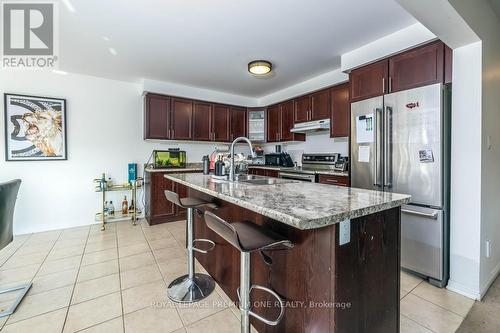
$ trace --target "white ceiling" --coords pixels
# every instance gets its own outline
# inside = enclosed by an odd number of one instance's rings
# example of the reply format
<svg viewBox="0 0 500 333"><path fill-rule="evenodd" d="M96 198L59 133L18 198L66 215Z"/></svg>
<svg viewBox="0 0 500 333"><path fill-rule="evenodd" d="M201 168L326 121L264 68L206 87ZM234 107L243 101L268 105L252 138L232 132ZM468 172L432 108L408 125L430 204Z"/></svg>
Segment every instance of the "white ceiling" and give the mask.
<svg viewBox="0 0 500 333"><path fill-rule="evenodd" d="M210 0L146 0L134 1L112 0L61 0L60 13L60 70L130 81L137 81L142 78L165 81L206 88L252 97L258 97L282 89L340 66L340 55L374 40L415 23L414 19L393 0ZM247 63L255 59L268 59L276 66L273 76L265 79L252 77L246 70ZM108 48L114 48L116 55L112 55Z"/></svg>

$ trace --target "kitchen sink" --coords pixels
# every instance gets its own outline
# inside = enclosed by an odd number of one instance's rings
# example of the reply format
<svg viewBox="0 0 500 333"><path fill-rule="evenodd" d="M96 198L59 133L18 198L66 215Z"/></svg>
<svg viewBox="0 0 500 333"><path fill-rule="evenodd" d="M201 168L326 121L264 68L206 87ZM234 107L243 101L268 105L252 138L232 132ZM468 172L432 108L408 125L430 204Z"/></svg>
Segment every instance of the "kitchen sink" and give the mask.
<svg viewBox="0 0 500 333"><path fill-rule="evenodd" d="M293 183L298 181L288 179L274 178L260 176L252 175L240 175L238 178L237 182L248 184L257 185L272 185L276 184Z"/></svg>

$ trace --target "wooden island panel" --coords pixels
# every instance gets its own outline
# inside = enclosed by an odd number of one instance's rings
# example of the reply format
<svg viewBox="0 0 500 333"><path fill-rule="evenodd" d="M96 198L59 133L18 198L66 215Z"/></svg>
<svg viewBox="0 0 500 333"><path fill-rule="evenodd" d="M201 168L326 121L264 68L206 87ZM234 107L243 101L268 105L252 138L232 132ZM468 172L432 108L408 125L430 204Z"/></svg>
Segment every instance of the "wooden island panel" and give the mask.
<svg viewBox="0 0 500 333"><path fill-rule="evenodd" d="M213 199L220 207L213 212L228 222L248 220L267 227L291 240L294 244L294 249L265 252L273 261L272 266L267 266L258 253L251 254L252 282L275 290L288 304L284 317L278 326L268 326L252 318L251 322L260 333L291 332L335 332L358 333L364 332L377 333L399 332L400 226L400 211L399 207L351 220L351 242L340 246L338 240L339 224L308 230L300 230L219 199ZM196 257L231 299L237 303L236 291L239 285L239 252L207 227L203 221L201 215L196 214L195 238L206 238L216 241L216 249L205 255L196 253ZM255 312L268 318L277 317L278 311L275 307L258 307L260 301L275 300L259 291L254 291L251 296ZM189 188L189 196L211 199L208 195Z"/></svg>

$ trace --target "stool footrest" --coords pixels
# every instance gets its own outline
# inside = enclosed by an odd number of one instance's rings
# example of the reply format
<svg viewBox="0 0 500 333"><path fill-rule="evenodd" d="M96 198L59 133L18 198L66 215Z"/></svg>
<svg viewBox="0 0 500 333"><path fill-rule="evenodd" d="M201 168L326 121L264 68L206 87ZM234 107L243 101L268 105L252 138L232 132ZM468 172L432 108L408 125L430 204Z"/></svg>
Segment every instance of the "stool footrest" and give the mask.
<svg viewBox="0 0 500 333"><path fill-rule="evenodd" d="M204 254L206 254L214 249L216 245L212 240L206 239L197 239L193 240L193 252L194 251ZM211 245L210 248L206 249L200 249L195 247L194 244L196 244L197 243L208 243Z"/></svg>
<svg viewBox="0 0 500 333"><path fill-rule="evenodd" d="M277 299L280 305L280 312L279 316L275 319L274 320L270 320L259 315L250 310L248 314L260 321L263 322L268 325L272 326L276 326L281 320L284 315L285 309L285 304L284 302L278 294L271 289L258 285L252 285L250 288L250 294L253 289L256 289L261 290L270 294L275 298ZM241 303L240 292L240 288L238 288L237 291L238 298Z"/></svg>

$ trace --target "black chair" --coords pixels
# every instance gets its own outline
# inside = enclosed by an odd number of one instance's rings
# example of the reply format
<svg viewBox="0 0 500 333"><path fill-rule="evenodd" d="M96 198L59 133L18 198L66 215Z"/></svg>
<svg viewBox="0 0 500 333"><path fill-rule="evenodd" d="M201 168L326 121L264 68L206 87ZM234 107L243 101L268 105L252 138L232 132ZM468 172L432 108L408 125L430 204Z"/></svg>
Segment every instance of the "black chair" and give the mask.
<svg viewBox="0 0 500 333"><path fill-rule="evenodd" d="M21 181L19 179L0 184L0 250L6 247L13 239L13 217L15 205ZM31 283L26 284L6 289L0 290L0 294L10 293L11 292L20 291L19 295L11 306L7 310L0 312L0 317L11 315L15 310L33 284Z"/></svg>

